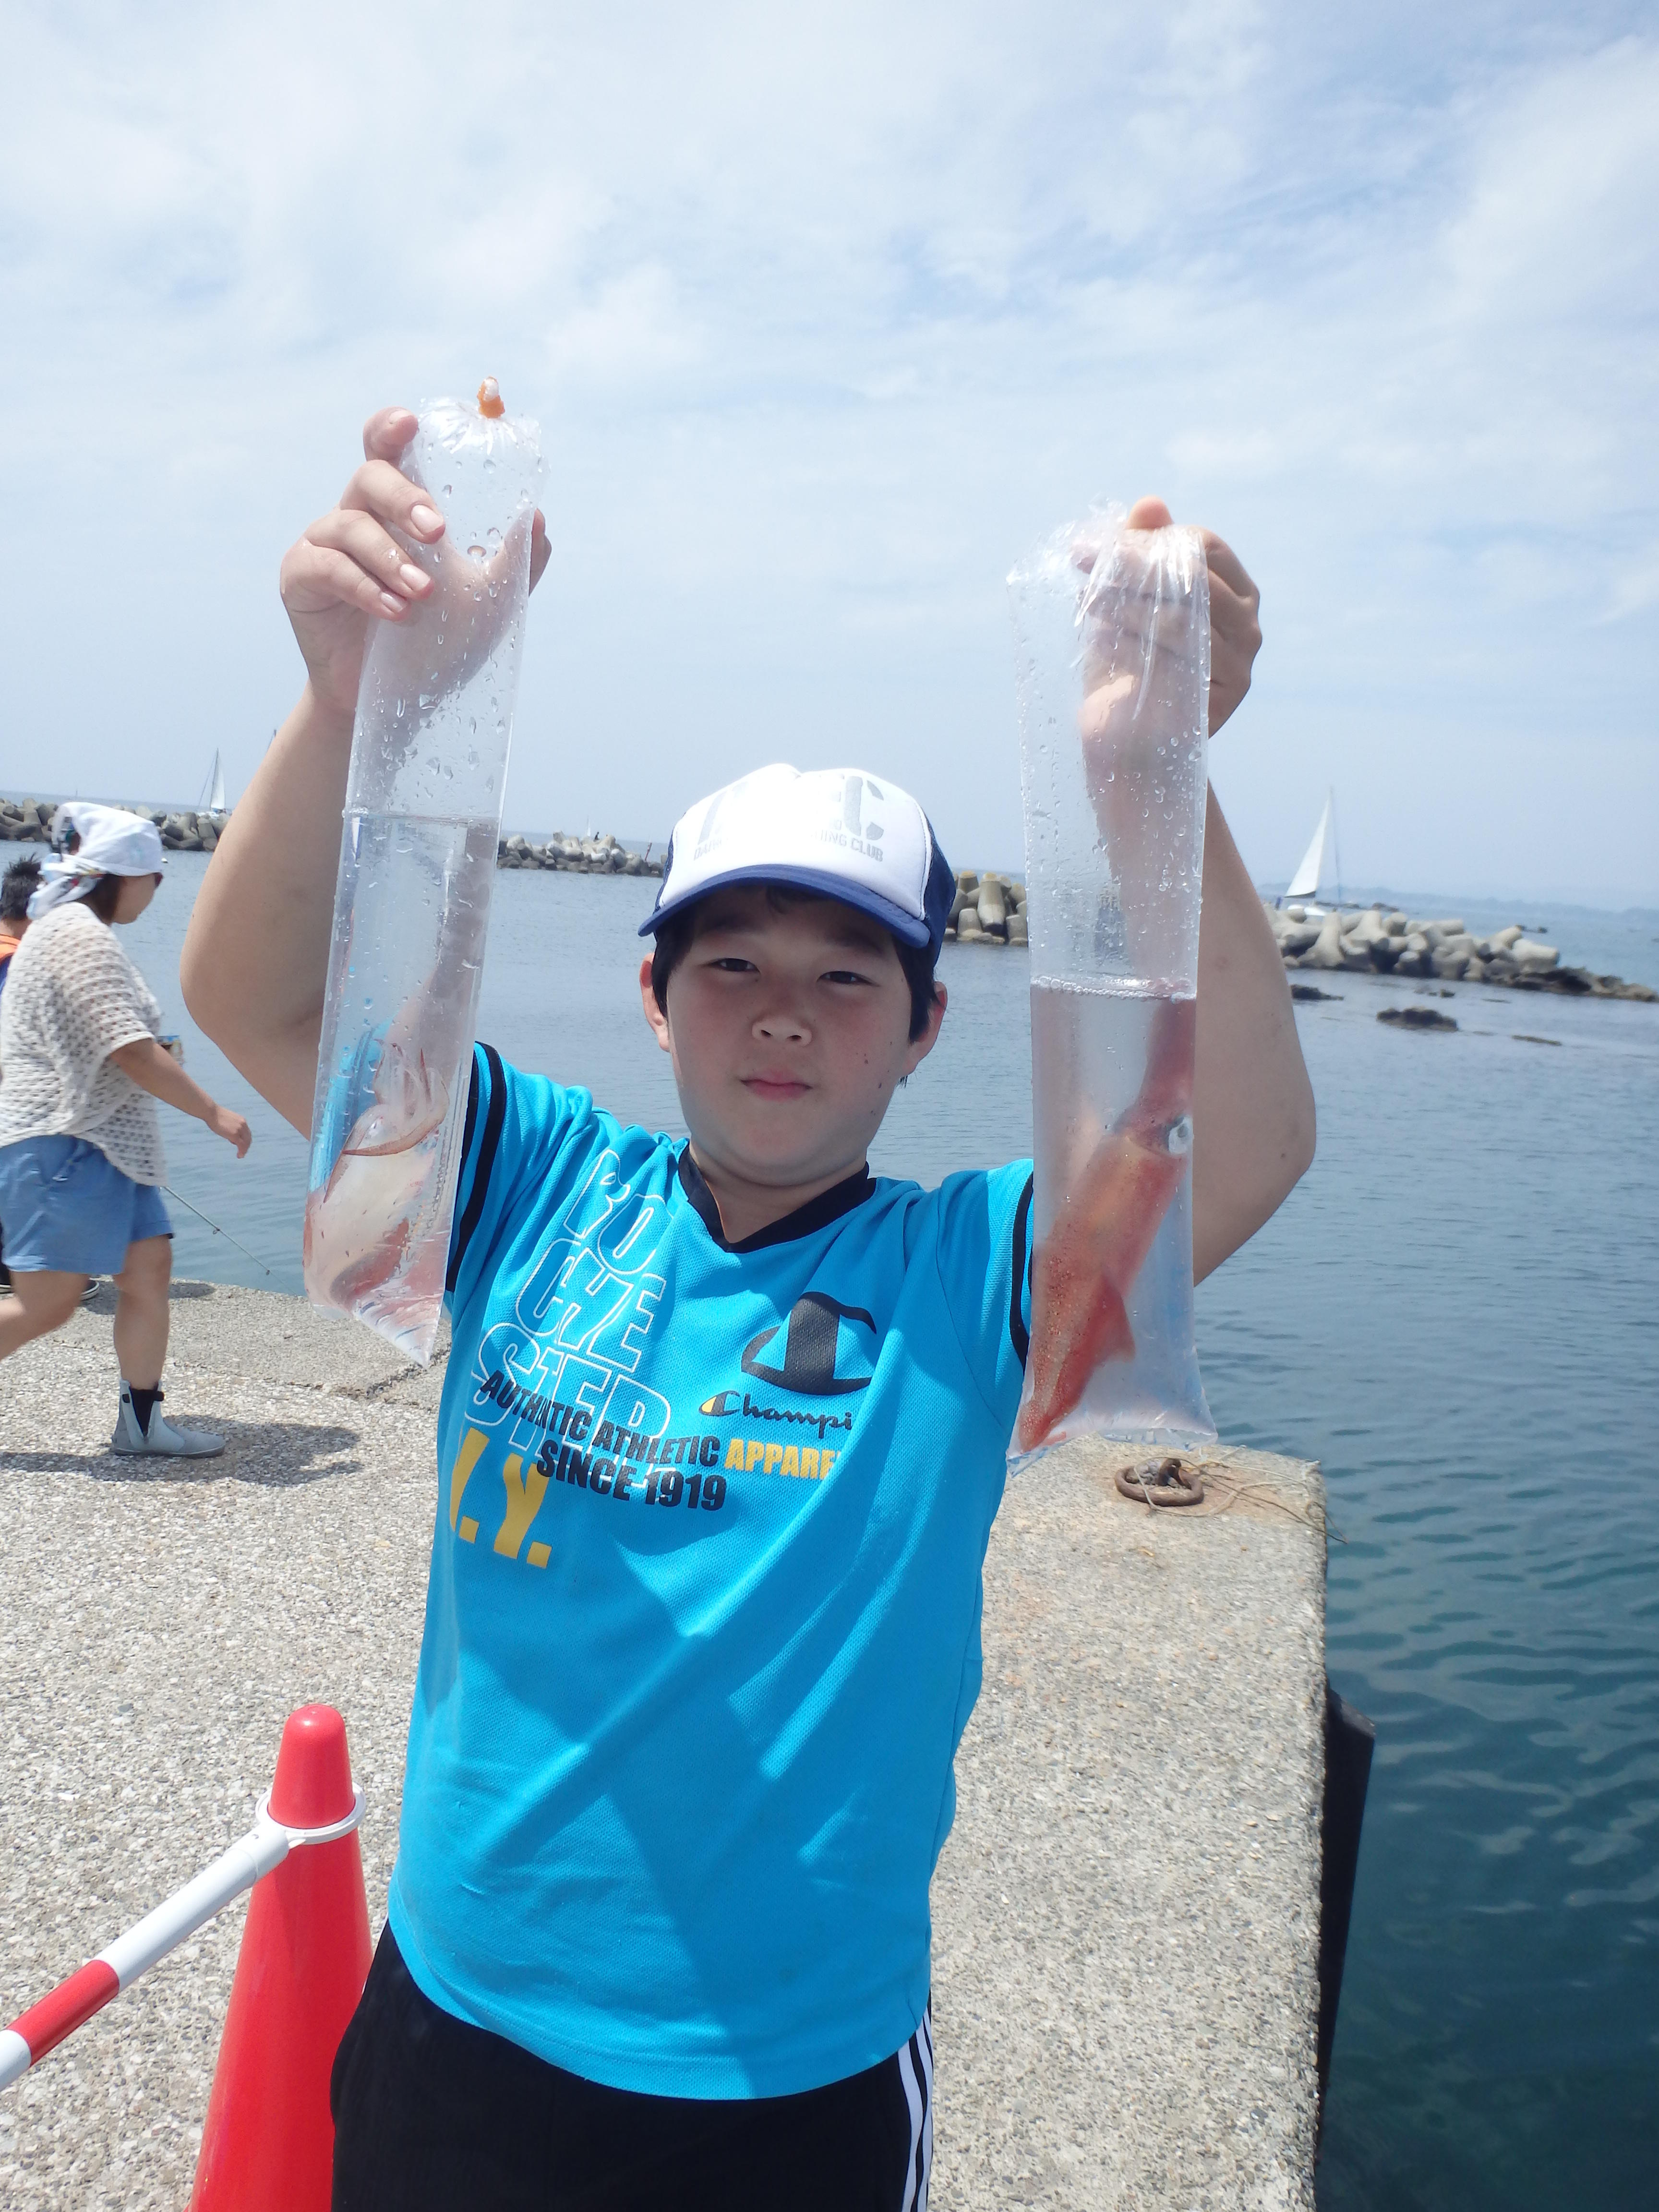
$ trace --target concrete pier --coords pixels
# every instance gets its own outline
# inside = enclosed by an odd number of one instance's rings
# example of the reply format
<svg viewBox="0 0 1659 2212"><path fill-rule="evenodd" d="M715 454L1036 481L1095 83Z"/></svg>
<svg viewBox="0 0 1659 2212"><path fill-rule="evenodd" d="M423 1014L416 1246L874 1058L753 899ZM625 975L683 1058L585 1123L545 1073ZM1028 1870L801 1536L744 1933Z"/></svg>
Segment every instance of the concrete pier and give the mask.
<svg viewBox="0 0 1659 2212"><path fill-rule="evenodd" d="M1112 1480L1122 1451L1082 1444L1054 1453L1010 1484L986 1564L985 1688L958 1757L958 1817L933 1882L939 2206L971 2212L1032 2204L1085 2212L1312 2208L1323 1694L1323 1512L1318 1472L1303 1463L1241 1451L1217 1452L1201 1506L1156 1510L1123 1499Z"/></svg>
<svg viewBox="0 0 1659 2212"><path fill-rule="evenodd" d="M1201 1508L1152 1511L1117 1494L1110 1454L1078 1446L1012 1484L987 1562L985 1690L958 1759L959 1817L934 1883L938 2209L1311 2206L1324 1541L1317 1473L1294 1462L1218 1452ZM176 1285L167 1412L222 1428L231 1447L217 1462L132 1462L108 1452L116 1388L107 1305L0 1366L0 2022L37 1997L246 1826L289 1709L316 1698L341 1706L370 1810L362 1837L376 1927L392 1855L434 1498L432 1429L441 1374L411 1370L366 1333L265 1292ZM245 1907L229 1911L0 2099L0 2200L13 2212L176 2212L187 2196Z"/></svg>

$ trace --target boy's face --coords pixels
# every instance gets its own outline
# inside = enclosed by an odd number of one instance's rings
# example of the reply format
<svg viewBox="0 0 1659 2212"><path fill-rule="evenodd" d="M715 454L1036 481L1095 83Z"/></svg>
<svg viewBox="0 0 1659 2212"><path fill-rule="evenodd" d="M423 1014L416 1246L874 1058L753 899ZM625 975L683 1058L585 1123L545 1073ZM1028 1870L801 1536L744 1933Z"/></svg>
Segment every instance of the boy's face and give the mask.
<svg viewBox="0 0 1659 2212"><path fill-rule="evenodd" d="M829 1183L861 1165L896 1085L933 1048L943 1013L943 992L921 1037L910 1041L911 994L890 934L854 908L827 899L793 900L780 911L770 903L765 886L738 886L712 895L698 915L698 932L668 981L666 1014L656 1006L647 959L640 974L645 1015L672 1061L683 1112L704 1169L779 1189Z"/></svg>

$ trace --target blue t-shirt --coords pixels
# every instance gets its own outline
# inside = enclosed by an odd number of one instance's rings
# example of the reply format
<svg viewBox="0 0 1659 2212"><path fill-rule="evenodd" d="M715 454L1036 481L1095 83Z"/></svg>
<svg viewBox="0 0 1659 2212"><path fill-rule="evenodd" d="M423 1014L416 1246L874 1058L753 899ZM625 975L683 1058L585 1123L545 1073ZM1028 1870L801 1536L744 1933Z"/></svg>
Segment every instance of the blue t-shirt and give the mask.
<svg viewBox="0 0 1659 2212"><path fill-rule="evenodd" d="M954 1814L953 1753L981 1685L981 1571L1021 1386L1029 1316L1030 1164L952 1176L937 1191L860 1174L735 1247L684 1143L617 1123L583 1092L515 1071L478 1052L448 1278L453 1339L440 1412L437 1523L389 1918L414 1978L439 2006L589 2079L632 2091L714 2099L789 2094L844 2077L890 2057L918 2027L930 1990L928 1881Z"/></svg>

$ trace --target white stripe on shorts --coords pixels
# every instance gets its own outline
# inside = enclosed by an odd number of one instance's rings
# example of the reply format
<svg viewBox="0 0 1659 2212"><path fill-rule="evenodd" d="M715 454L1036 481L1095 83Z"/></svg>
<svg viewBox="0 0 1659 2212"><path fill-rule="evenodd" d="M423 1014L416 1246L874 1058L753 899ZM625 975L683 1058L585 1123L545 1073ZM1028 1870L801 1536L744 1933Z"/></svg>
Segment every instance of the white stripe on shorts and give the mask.
<svg viewBox="0 0 1659 2212"><path fill-rule="evenodd" d="M909 2155L900 2212L927 2212L933 2138L933 2067L930 2000L917 2032L896 2056L910 2114Z"/></svg>

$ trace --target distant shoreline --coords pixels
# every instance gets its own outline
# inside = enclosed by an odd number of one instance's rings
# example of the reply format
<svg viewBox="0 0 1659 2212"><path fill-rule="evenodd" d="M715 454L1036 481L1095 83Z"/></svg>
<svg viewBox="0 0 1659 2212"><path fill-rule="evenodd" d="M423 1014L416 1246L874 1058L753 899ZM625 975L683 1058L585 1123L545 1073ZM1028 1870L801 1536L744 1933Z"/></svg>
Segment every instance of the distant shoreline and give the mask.
<svg viewBox="0 0 1659 2212"><path fill-rule="evenodd" d="M662 860L628 848L613 835L580 837L557 831L539 841L514 831L498 839L498 866L506 868L536 868L596 874L661 877ZM230 811L157 807L138 801L91 802L118 805L155 823L167 850L212 853L229 819ZM48 845L51 823L63 799L0 799L0 842Z"/></svg>
<svg viewBox="0 0 1659 2212"><path fill-rule="evenodd" d="M1571 963L1518 921L1483 934L1466 927L1461 916L1419 917L1385 901L1331 908L1262 896L1263 908L1287 969L1389 975L1438 982L1476 982L1531 992L1655 1003L1659 990ZM641 850L608 833L597 836L555 832L507 832L498 839L498 867L507 869L660 878L665 856L653 839ZM1027 886L1010 872L959 871L946 941L1008 949L1028 941ZM229 811L106 800L154 821L167 850L212 853L229 818ZM0 797L0 843L49 844L51 821L62 799ZM1604 911L1641 915L1640 908Z"/></svg>

